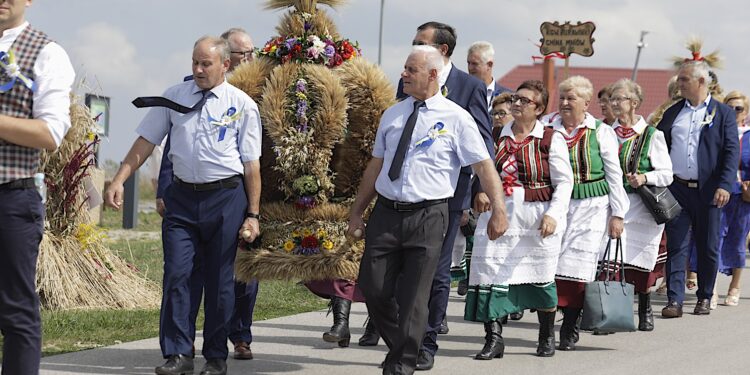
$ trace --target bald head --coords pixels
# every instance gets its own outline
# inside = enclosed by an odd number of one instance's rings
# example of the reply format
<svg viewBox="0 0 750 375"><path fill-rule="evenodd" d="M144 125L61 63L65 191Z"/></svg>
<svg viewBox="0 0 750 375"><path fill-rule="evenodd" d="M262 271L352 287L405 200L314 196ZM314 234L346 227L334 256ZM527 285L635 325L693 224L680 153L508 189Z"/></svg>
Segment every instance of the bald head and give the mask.
<svg viewBox="0 0 750 375"><path fill-rule="evenodd" d="M438 77L443 66L443 58L441 52L433 46L417 45L412 48L412 51L408 57L404 66L404 70L401 75L403 86L403 92L413 97L418 100L424 100L436 94L438 90Z"/></svg>

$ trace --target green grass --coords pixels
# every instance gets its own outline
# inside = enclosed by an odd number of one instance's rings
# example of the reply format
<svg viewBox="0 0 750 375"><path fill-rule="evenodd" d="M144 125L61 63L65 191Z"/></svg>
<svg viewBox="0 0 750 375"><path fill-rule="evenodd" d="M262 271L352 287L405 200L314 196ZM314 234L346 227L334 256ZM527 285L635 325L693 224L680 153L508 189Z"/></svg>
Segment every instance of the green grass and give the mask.
<svg viewBox="0 0 750 375"><path fill-rule="evenodd" d="M158 336L159 309L147 310L98 310L42 311L43 331L43 356L59 354ZM311 293L303 286L291 281L261 281L253 319L258 321L326 308L327 301L319 298ZM161 239L154 240L123 240L113 241L108 244L111 249L122 258L136 266L143 275L161 285L163 272L163 257ZM156 227L156 223L161 221L157 214L140 214L138 222L147 227ZM121 212L105 211L105 228L121 228L121 224L113 218ZM202 329L203 316L201 311L198 320L198 329Z"/></svg>
<svg viewBox="0 0 750 375"><path fill-rule="evenodd" d="M162 218L155 212L143 213L145 212L140 212L138 216L137 224L134 230L139 231L144 231L161 232L161 224ZM122 229L122 221L123 211L116 211L110 208L106 208L102 213L101 222L100 227L106 229Z"/></svg>

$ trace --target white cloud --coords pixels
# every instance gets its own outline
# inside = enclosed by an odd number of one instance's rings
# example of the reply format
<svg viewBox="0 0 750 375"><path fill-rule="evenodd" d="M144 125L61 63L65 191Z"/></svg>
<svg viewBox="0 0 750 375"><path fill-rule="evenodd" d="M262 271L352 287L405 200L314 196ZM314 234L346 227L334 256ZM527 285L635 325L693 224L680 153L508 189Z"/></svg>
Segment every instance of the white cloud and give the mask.
<svg viewBox="0 0 750 375"><path fill-rule="evenodd" d="M75 42L70 47L71 56L76 65L81 67L78 73L95 75L98 81L111 88L111 86L130 87L139 83L142 79L144 69L139 60L135 46L129 41L125 32L107 23L98 22L85 26L78 30Z"/></svg>

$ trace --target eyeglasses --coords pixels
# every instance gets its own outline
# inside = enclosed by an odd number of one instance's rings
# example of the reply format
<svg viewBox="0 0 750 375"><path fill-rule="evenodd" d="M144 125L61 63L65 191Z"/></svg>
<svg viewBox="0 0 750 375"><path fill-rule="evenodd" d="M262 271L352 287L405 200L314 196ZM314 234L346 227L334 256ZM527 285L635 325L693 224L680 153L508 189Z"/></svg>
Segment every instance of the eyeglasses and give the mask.
<svg viewBox="0 0 750 375"><path fill-rule="evenodd" d="M522 96L517 95L513 95L510 97L510 101L513 105L514 104L519 101L521 101L520 102L522 106L526 106L530 104L531 103L537 104L536 102L532 100Z"/></svg>
<svg viewBox="0 0 750 375"><path fill-rule="evenodd" d="M493 111L491 112L491 116L496 119L500 119L509 115L509 113L505 111L501 110L497 111Z"/></svg>
<svg viewBox="0 0 750 375"><path fill-rule="evenodd" d="M609 102L614 104L629 100L632 99L629 97L611 97L609 100Z"/></svg>
<svg viewBox="0 0 750 375"><path fill-rule="evenodd" d="M606 98L602 98L597 100L600 105L608 105L610 103L610 99Z"/></svg>
<svg viewBox="0 0 750 375"><path fill-rule="evenodd" d="M740 106L734 106L733 108L735 112L740 113L744 112L745 108L746 107Z"/></svg>
<svg viewBox="0 0 750 375"><path fill-rule="evenodd" d="M252 50L242 51L230 51L230 53L238 55L240 55L249 59L252 58L253 54L255 51L255 49L250 49Z"/></svg>

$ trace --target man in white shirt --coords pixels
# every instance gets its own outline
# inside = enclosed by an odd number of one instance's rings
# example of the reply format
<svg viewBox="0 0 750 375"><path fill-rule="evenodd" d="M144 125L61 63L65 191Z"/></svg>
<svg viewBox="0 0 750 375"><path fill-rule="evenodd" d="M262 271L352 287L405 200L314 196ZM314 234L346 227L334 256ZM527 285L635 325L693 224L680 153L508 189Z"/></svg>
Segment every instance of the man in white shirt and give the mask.
<svg viewBox="0 0 750 375"><path fill-rule="evenodd" d="M41 354L41 322L38 297L35 287L37 257L44 229L45 209L35 188L33 175L38 171L41 149L56 150L70 127L69 96L75 73L67 55L61 46L53 42L42 32L33 28L25 20L25 11L31 1L7 0L0 4L0 59L7 65L0 70L1 93L0 98L0 244L0 259L0 327L3 337L3 357L2 370L4 374L38 374Z"/></svg>
<svg viewBox="0 0 750 375"><path fill-rule="evenodd" d="M359 284L366 298L368 309L389 349L384 364L383 374L412 374L416 367L419 350L426 327L431 286L441 253L443 238L448 228L448 199L454 194L461 166L472 166L490 197L493 213L487 234L493 239L503 234L508 226L499 178L471 115L439 92L438 79L443 60L439 51L431 46L415 46L407 60L402 75L403 91L408 97L385 111L380 122L373 151L373 157L366 169L350 214L347 235L357 237L365 230L362 214L373 198L378 197L366 231L366 247L360 267Z"/></svg>

